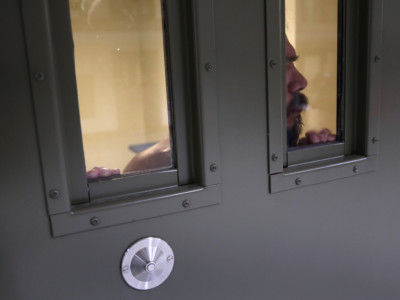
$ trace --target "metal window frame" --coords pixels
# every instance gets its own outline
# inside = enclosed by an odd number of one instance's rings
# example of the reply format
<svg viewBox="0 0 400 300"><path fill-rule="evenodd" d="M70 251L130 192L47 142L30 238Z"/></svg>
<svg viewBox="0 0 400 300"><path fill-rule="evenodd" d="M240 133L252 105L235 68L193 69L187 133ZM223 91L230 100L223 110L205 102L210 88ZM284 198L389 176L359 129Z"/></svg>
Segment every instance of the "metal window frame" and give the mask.
<svg viewBox="0 0 400 300"><path fill-rule="evenodd" d="M274 193L374 171L376 167L376 157L378 153L379 107L381 92L382 29L383 0L351 0L345 1L345 45L344 54L345 58L344 75L345 127L345 143L339 143L292 151L288 161L286 141L286 125L285 88L284 33L285 5L284 0L267 0L266 5L267 64L268 126L268 164L270 192Z"/></svg>
<svg viewBox="0 0 400 300"><path fill-rule="evenodd" d="M216 204L220 203L220 165L216 92L216 61L213 0L165 0L165 9L168 17L169 58L171 62L171 82L173 93L173 105L174 142L176 153L177 169L154 172L87 184L81 133L73 56L73 44L68 0L57 1L47 0L21 0L21 5L29 67L31 74L31 86L41 158L43 179L53 236L60 236L87 230L115 225Z"/></svg>

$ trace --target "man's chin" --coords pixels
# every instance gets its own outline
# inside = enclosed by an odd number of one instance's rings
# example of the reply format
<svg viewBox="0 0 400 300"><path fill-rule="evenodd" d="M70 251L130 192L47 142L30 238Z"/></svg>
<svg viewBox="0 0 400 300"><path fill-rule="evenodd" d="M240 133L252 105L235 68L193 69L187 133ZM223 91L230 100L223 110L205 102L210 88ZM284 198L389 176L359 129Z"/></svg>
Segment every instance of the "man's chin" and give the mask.
<svg viewBox="0 0 400 300"><path fill-rule="evenodd" d="M287 129L291 129L294 125L295 127L296 121L301 114L301 111L297 111L292 113L287 116Z"/></svg>
<svg viewBox="0 0 400 300"><path fill-rule="evenodd" d="M297 146L297 141L298 143L299 136L302 130L303 123L302 122L301 114L299 113L292 113L287 115L287 144L290 148L291 147Z"/></svg>

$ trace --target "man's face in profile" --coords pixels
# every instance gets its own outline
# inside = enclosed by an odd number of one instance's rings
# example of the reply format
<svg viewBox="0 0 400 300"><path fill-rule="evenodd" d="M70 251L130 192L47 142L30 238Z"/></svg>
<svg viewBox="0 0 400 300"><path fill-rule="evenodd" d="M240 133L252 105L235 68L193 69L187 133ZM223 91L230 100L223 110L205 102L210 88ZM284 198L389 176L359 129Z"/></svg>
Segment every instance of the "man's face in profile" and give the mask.
<svg viewBox="0 0 400 300"><path fill-rule="evenodd" d="M287 120L288 146L296 146L297 140L301 131L302 127L301 112L306 108L308 101L305 95L299 92L307 87L307 82L303 75L298 71L294 65L294 62L298 59L295 50L286 37L285 51L286 49L286 98Z"/></svg>

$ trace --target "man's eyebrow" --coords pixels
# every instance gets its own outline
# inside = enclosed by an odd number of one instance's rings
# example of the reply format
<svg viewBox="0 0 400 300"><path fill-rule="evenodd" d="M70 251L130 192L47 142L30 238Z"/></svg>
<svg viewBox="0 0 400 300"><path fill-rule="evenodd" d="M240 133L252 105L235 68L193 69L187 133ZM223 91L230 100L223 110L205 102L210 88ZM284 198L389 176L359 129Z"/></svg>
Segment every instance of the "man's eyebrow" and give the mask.
<svg viewBox="0 0 400 300"><path fill-rule="evenodd" d="M291 63L296 61L297 59L298 61L299 56L294 55L292 56L286 56L286 62L291 62Z"/></svg>

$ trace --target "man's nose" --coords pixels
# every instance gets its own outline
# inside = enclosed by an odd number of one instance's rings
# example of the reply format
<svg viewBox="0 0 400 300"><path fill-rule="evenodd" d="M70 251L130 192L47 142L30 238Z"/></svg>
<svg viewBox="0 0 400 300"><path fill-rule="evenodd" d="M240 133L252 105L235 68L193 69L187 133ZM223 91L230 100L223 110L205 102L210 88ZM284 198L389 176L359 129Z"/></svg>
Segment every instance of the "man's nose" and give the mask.
<svg viewBox="0 0 400 300"><path fill-rule="evenodd" d="M290 88L291 92L298 92L306 88L308 84L306 79L305 78L297 69L298 68L294 68L294 71Z"/></svg>

